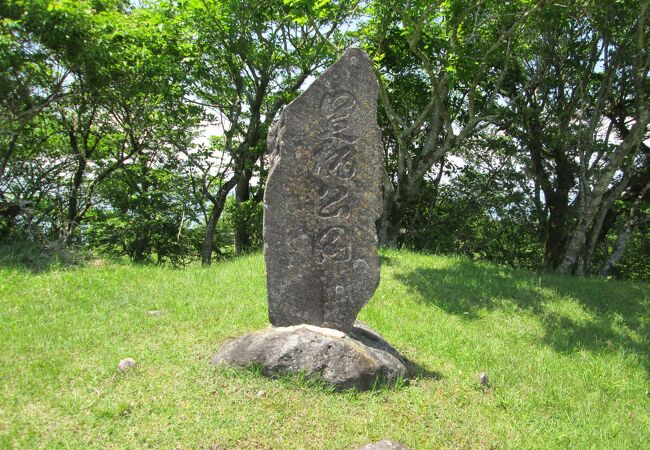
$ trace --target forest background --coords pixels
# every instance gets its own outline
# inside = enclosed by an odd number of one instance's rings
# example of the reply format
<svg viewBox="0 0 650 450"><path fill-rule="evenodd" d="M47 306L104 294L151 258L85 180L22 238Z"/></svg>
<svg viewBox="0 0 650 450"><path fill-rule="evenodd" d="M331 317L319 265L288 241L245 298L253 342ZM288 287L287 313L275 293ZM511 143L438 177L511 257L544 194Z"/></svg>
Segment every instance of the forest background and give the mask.
<svg viewBox="0 0 650 450"><path fill-rule="evenodd" d="M267 173L266 132L279 113L349 46L360 46L372 57L380 86L379 117L385 156L383 187L384 212L377 224L380 245L484 259L511 266L567 274L650 279L650 99L650 10L645 0L373 1L341 0L138 0L0 0L0 246L31 246L36 259L40 253L73 255L100 254L178 266L200 260L206 266L214 260L261 249L262 191Z"/></svg>

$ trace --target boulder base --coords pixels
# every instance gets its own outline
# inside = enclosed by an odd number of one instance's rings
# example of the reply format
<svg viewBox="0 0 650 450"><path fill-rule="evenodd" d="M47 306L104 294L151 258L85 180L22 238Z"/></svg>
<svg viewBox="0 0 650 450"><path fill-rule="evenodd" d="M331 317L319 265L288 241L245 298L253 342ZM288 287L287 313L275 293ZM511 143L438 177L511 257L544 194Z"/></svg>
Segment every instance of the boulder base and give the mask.
<svg viewBox="0 0 650 450"><path fill-rule="evenodd" d="M215 364L246 368L259 365L267 376L296 373L304 373L309 376L316 376L340 390L354 388L361 390L371 389L379 380L391 384L408 375L406 363L399 353L376 332L358 320L348 334L337 330L309 325L300 325L285 327L271 327L249 333L226 343L212 359Z"/></svg>

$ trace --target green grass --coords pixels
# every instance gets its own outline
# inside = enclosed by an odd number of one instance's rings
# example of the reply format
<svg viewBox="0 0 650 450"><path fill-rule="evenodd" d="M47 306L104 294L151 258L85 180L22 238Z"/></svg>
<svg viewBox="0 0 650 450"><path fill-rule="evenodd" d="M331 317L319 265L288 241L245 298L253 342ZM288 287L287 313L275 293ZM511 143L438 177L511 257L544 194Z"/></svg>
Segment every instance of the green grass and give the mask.
<svg viewBox="0 0 650 450"><path fill-rule="evenodd" d="M650 285L640 283L582 279L532 274L461 259L402 252L383 252L381 286L359 317L381 333L419 368L419 377L403 387L363 393L352 392L336 393L315 383L293 379L269 380L252 371L218 370L208 361L226 339L267 325L263 258L258 254L205 268L193 267L182 270L110 263L32 272L19 265L3 264L0 275L0 448L334 448L347 449L387 437L417 449L448 447L549 448L647 448L650 435ZM139 365L129 373L115 374L119 359L133 357ZM481 370L488 374L492 388L484 392L476 377ZM148 310L165 310L165 316L149 316Z"/></svg>

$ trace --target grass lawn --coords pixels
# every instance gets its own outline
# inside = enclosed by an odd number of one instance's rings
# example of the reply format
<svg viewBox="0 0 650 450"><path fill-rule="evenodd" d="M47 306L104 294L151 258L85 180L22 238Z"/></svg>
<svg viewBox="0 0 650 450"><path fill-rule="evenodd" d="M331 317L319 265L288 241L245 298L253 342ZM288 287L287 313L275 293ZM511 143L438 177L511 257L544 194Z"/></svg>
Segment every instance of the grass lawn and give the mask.
<svg viewBox="0 0 650 450"><path fill-rule="evenodd" d="M94 263L83 267L32 272L18 265L0 265L0 448L324 448L347 449L388 437L416 449L448 447L549 448L572 447L639 449L650 446L650 284L584 279L515 271L464 259L388 251L382 253L382 280L375 296L359 315L420 368L420 376L405 386L362 393L337 393L297 379L270 380L249 371L217 370L208 361L224 340L267 325L263 257L258 254L215 265L207 270L196 266L181 270L160 267ZM139 365L128 373L116 374L118 360L133 357ZM488 374L492 388L485 392L476 377L481 370ZM149 310L164 310L162 317L148 314Z"/></svg>

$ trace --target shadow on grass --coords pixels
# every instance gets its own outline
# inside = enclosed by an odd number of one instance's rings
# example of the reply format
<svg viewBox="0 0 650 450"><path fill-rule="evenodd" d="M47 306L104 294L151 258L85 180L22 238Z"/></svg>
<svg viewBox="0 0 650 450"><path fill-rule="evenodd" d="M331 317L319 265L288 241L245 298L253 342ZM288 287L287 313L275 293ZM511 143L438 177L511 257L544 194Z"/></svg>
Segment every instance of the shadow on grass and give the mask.
<svg viewBox="0 0 650 450"><path fill-rule="evenodd" d="M409 379L429 380L440 381L443 377L442 373L437 371L433 371L418 363L405 357L403 357L409 372Z"/></svg>
<svg viewBox="0 0 650 450"><path fill-rule="evenodd" d="M331 385L318 374L309 374L303 371L293 372L269 372L262 364L254 364L248 367L233 367L220 365L216 367L217 372L227 377L237 378L248 377L273 380L286 388L300 388L330 394L368 393L373 394L404 389L408 387L412 379L431 379L438 380L442 379L442 373L431 371L416 363L406 360L409 371L409 377L390 380L385 377L377 377L371 385L361 390L358 386L339 387Z"/></svg>
<svg viewBox="0 0 650 450"><path fill-rule="evenodd" d="M420 268L407 273L396 272L395 278L420 296L421 301L437 307L445 312L469 320L477 320L486 312L499 310L508 311L523 311L535 315L544 327L545 333L540 342L560 352L569 354L584 350L595 352L623 350L637 354L646 367L646 374L650 376L650 287L639 283L579 278L546 274L539 275L501 268L471 261L455 261L452 266L445 268Z"/></svg>
<svg viewBox="0 0 650 450"><path fill-rule="evenodd" d="M392 266L394 265L394 261L392 257L385 255L380 254L379 257L379 261L380 267L383 266Z"/></svg>

